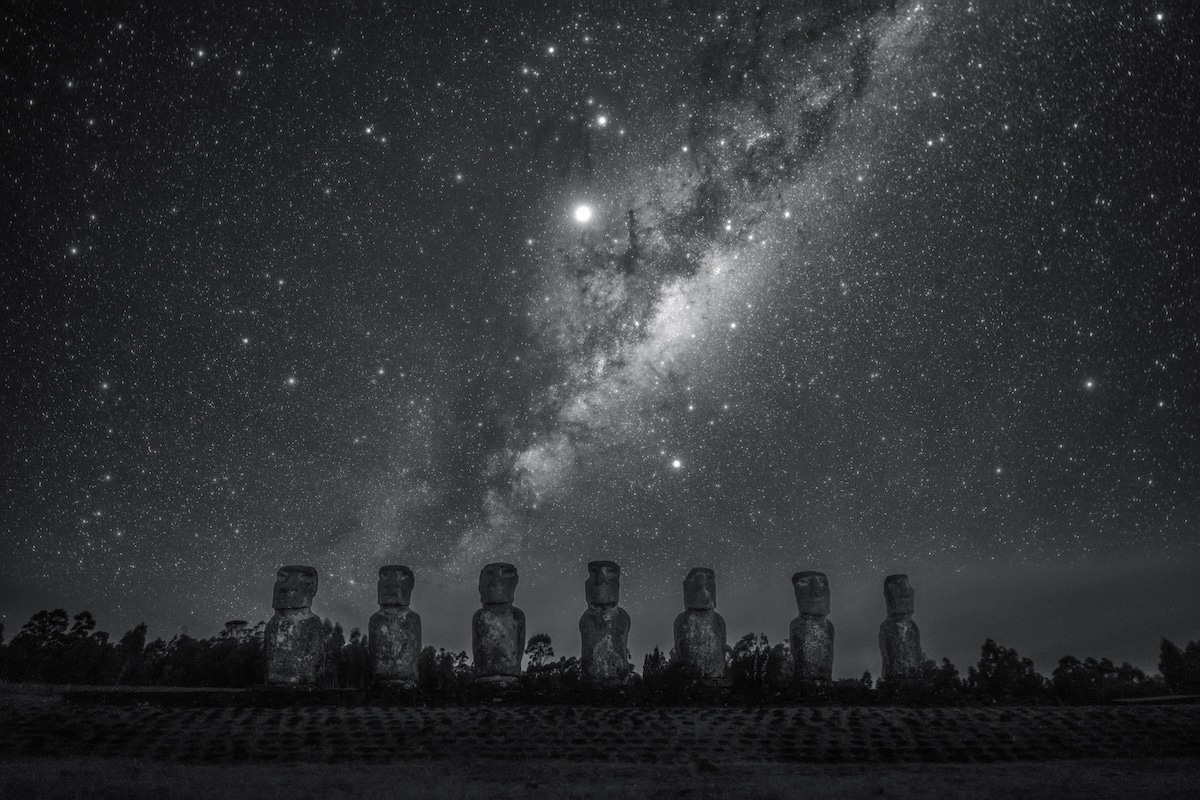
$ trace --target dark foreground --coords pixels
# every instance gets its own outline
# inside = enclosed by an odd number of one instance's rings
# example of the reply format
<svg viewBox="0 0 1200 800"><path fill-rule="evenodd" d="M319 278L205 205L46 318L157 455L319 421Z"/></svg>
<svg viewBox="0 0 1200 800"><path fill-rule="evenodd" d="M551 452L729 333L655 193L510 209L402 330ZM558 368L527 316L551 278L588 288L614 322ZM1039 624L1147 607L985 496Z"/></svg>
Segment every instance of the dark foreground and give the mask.
<svg viewBox="0 0 1200 800"><path fill-rule="evenodd" d="M81 788L87 797L320 797L387 796L516 797L773 796L974 797L1194 797L1200 782L1200 705L1072 708L591 707L498 705L491 707L433 708L378 707L212 708L64 703L62 696L0 692L0 797L73 797Z"/></svg>
<svg viewBox="0 0 1200 800"><path fill-rule="evenodd" d="M0 797L33 800L82 797L93 800L171 800L175 798L325 800L396 797L495 798L698 798L976 798L1092 800L1099 798L1195 798L1200 765L1196 759L1059 760L1030 765L1019 763L987 764L805 765L723 763L711 770L699 770L692 764L655 765L590 762L468 760L454 763L398 762L389 764L197 765L129 759L81 758L0 759Z"/></svg>

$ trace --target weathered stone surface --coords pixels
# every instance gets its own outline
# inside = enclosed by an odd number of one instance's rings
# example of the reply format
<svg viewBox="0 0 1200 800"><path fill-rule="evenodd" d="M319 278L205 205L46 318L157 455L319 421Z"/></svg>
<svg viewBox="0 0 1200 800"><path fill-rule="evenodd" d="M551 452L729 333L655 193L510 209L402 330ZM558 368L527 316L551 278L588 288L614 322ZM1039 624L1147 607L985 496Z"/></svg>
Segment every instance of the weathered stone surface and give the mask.
<svg viewBox="0 0 1200 800"><path fill-rule="evenodd" d="M588 564L589 575L585 585L588 608L579 620L581 640L581 670L585 680L596 685L619 685L629 677L628 642L630 618L626 611L618 606L620 566L610 561L593 561Z"/></svg>
<svg viewBox="0 0 1200 800"><path fill-rule="evenodd" d="M417 663L422 644L422 632L420 615L408 608L415 579L411 568L401 565L390 565L380 568L377 591L380 608L369 620L368 641L373 678L376 683L414 683L417 679Z"/></svg>
<svg viewBox="0 0 1200 800"><path fill-rule="evenodd" d="M725 621L716 611L716 591L715 574L712 569L696 567L691 570L683 583L686 610L676 617L674 624L674 640L677 657L685 673L692 678L721 682L725 681L725 654L727 638Z"/></svg>
<svg viewBox="0 0 1200 800"><path fill-rule="evenodd" d="M288 565L278 570L273 592L273 606L276 612L266 626L264 640L265 679L268 686L311 688L318 684L324 667L324 629L320 618L312 613L310 607L318 585L317 571L312 566Z"/></svg>
<svg viewBox="0 0 1200 800"><path fill-rule="evenodd" d="M919 628L912 619L915 603L915 591L908 581L908 576L904 574L889 575L884 581L884 595L887 603L888 617L880 626L879 640L882 662L881 677L886 680L898 680L916 677L925 658L921 649Z"/></svg>
<svg viewBox="0 0 1200 800"><path fill-rule="evenodd" d="M798 683L827 682L832 680L832 669L834 646L834 627L827 618L830 608L830 596L827 576L823 572L803 571L793 574L792 579L799 616L790 622L790 644L794 663L793 680Z"/></svg>
<svg viewBox="0 0 1200 800"><path fill-rule="evenodd" d="M485 683L509 683L520 676L525 644L525 614L513 605L518 578L516 567L506 563L491 563L480 571L479 590L482 607L472 617L472 647L476 680Z"/></svg>

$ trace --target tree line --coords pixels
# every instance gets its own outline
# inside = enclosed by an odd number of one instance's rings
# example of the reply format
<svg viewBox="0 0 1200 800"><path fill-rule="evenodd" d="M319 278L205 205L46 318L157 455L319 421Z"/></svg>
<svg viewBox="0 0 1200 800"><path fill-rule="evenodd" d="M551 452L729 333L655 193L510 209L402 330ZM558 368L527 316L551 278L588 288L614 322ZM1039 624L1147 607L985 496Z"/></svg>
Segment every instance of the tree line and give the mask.
<svg viewBox="0 0 1200 800"><path fill-rule="evenodd" d="M918 676L906 681L874 681L869 672L858 679L841 679L826 685L792 687L792 656L786 640L772 645L764 634L747 633L726 650L726 673L729 692L748 696L809 698L821 701L856 704L897 701L943 703L1088 703L1171 694L1200 694L1200 641L1189 641L1183 649L1165 638L1160 642L1158 674L1150 675L1126 662L1118 665L1107 659L1063 657L1048 678L1037 671L1032 661L989 639L981 646L980 660L963 674L947 659L925 662ZM245 688L262 685L264 622L229 621L218 634L201 640L182 632L170 639L148 640L147 626L142 622L114 642L87 610L71 616L64 609L40 610L7 642L0 624L0 680L57 684ZM325 619L325 689L365 689L371 684L368 637L356 627L346 634L340 623ZM536 633L527 644L528 666L521 680L523 688L534 696L565 697L584 690L578 657L555 658L550 636ZM419 655L417 690L433 696L466 696L473 675L468 654L426 646ZM640 675L633 667L627 690L650 697L673 697L691 684L674 655L656 648L644 658Z"/></svg>

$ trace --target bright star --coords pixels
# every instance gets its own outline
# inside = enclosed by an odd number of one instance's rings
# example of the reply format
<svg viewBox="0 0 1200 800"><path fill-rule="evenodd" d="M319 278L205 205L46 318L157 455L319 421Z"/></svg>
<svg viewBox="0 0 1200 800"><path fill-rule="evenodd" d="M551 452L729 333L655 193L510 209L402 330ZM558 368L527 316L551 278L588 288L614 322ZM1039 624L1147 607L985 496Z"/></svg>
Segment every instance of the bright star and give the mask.
<svg viewBox="0 0 1200 800"><path fill-rule="evenodd" d="M576 207L574 211L574 217L577 222L584 224L591 220L593 213L591 207L585 204L581 204Z"/></svg>

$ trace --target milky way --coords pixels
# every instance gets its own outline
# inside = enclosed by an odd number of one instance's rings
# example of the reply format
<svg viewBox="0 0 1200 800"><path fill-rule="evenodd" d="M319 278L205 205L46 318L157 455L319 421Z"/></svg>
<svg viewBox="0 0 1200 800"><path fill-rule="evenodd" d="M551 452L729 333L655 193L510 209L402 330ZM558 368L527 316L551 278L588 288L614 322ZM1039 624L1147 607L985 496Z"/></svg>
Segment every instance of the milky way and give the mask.
<svg viewBox="0 0 1200 800"><path fill-rule="evenodd" d="M413 565L435 643L460 644L479 565L494 559L518 564L526 593L573 610L529 609L531 626L569 638L587 559L620 560L637 644L670 643L656 621L676 611L679 581L693 563L715 567L733 628L785 629L793 570L825 569L848 627L877 625L881 575L906 570L939 601L945 652L969 651L978 632L955 614L1004 616L986 597L963 598L964 585L1014 575L1006 597L1051 598L1078 612L1107 580L1147 580L1164 564L1195 568L1199 496L1196 213L1197 23L1191 4L862 2L380 6L360 10L9 7L4 13L4 226L5 476L0 604L7 632L40 607L88 607L113 629L147 618L163 636L186 624L200 634L233 617L259 619L278 563L313 563L323 574L317 611L359 626L373 608L374 569L386 562ZM1190 591L1163 580L1122 631ZM1175 614L1146 635L1187 636Z"/></svg>

